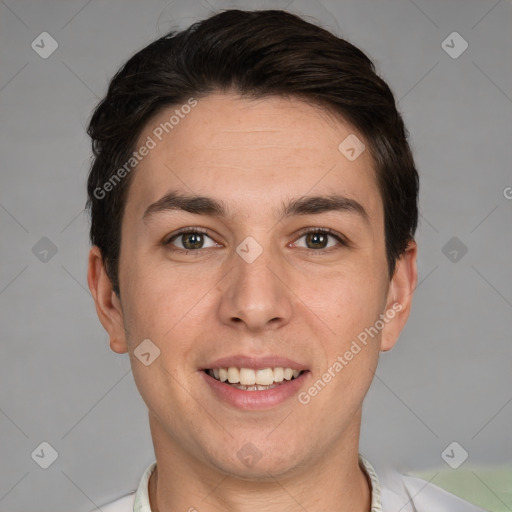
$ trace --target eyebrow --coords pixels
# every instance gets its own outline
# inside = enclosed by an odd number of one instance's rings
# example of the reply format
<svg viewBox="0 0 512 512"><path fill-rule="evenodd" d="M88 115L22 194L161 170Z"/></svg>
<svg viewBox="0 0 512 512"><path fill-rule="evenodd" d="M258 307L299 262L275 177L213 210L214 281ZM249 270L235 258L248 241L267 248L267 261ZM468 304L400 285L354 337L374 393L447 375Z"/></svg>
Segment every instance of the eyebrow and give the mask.
<svg viewBox="0 0 512 512"><path fill-rule="evenodd" d="M365 222L369 224L369 216L363 205L354 199L339 195L329 195L327 196L304 196L282 204L282 208L278 215L279 221L291 216L317 214L333 211L349 212L359 215ZM190 213L220 217L226 217L228 210L224 202L206 196L188 195L176 191L172 191L147 207L142 217L145 222L156 214L176 210L182 210Z"/></svg>

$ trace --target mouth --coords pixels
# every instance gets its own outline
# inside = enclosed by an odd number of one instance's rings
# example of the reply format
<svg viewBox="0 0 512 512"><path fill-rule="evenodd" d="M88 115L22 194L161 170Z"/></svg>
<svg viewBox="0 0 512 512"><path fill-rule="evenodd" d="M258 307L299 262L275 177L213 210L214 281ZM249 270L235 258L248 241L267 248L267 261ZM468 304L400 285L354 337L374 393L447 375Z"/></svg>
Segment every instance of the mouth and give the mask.
<svg viewBox="0 0 512 512"><path fill-rule="evenodd" d="M284 356L272 355L260 355L234 354L208 362L198 369L215 403L218 399L218 404L225 404L238 410L253 411L271 410L288 402L293 404L293 399L309 381L311 372L308 368L308 363L295 361Z"/></svg>
<svg viewBox="0 0 512 512"><path fill-rule="evenodd" d="M207 375L217 381L243 391L264 391L279 387L300 377L304 373L308 370L301 370L288 367L269 367L261 369L230 367L221 367L203 370Z"/></svg>

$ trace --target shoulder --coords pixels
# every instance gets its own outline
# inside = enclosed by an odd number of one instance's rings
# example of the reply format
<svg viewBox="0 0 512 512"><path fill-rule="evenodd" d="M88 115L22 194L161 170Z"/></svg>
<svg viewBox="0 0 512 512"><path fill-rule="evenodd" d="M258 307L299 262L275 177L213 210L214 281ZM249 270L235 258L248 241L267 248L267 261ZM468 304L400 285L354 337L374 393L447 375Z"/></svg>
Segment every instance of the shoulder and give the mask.
<svg viewBox="0 0 512 512"><path fill-rule="evenodd" d="M430 512L434 510L437 512L486 512L485 510L449 493L443 489L429 482L422 479L387 471L380 477L381 483L381 493L383 510L388 510L399 509L403 512Z"/></svg>
<svg viewBox="0 0 512 512"><path fill-rule="evenodd" d="M101 507L101 512L133 512L135 509L140 512L151 512L148 494L148 485L149 479L156 466L156 461L148 465L141 478L137 490L116 500Z"/></svg>
<svg viewBox="0 0 512 512"><path fill-rule="evenodd" d="M102 512L133 512L135 497L135 492L130 494L122 497L115 501L108 504L104 505L100 508Z"/></svg>

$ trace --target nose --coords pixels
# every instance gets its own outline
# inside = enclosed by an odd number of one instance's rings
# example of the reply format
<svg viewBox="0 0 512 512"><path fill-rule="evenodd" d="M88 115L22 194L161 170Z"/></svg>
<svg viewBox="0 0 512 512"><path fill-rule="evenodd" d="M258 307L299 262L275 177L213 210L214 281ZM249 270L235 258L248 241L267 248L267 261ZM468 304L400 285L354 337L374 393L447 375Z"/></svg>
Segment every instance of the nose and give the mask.
<svg viewBox="0 0 512 512"><path fill-rule="evenodd" d="M243 257L243 253L234 253L232 257L232 266L221 286L220 306L218 311L222 322L238 329L256 332L280 328L288 323L292 315L292 293L287 285L287 278L284 266L277 255L273 255L271 249L265 249L253 260Z"/></svg>

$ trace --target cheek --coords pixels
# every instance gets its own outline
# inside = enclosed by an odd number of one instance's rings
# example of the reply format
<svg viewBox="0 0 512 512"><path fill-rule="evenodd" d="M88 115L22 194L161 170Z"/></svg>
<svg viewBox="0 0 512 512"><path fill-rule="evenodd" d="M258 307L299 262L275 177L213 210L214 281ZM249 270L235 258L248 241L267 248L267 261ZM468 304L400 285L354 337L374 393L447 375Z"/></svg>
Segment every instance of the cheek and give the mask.
<svg viewBox="0 0 512 512"><path fill-rule="evenodd" d="M308 293L308 298L303 302L312 304L311 308L328 328L323 330L323 335L317 338L323 354L316 369L315 379L321 378L317 388L322 389L325 384L324 400L332 400L341 407L348 407L351 400L354 405L364 396L370 384L378 359L380 348L380 329L375 330L375 325L383 312L387 288L385 278L378 278L368 273L358 274L340 273L328 280L317 280L317 286L310 288L308 292L303 288L302 294Z"/></svg>
<svg viewBox="0 0 512 512"><path fill-rule="evenodd" d="M177 333L183 332L183 326L187 324L187 332L194 323L194 318L200 315L208 299L207 291L212 287L209 279L199 278L196 269L173 268L167 261L144 260L135 254L133 259L126 265L124 275L124 288L127 306L123 309L125 318L128 323L129 333L129 338L135 338L146 337L157 340L164 345L170 339L175 338Z"/></svg>
<svg viewBox="0 0 512 512"><path fill-rule="evenodd" d="M303 299L304 304L314 310L330 329L334 340L338 340L335 344L343 344L359 334L362 330L373 325L383 311L386 299L387 285L386 280L372 272L365 272L352 268L347 268L342 271L314 275L303 282L297 294Z"/></svg>

